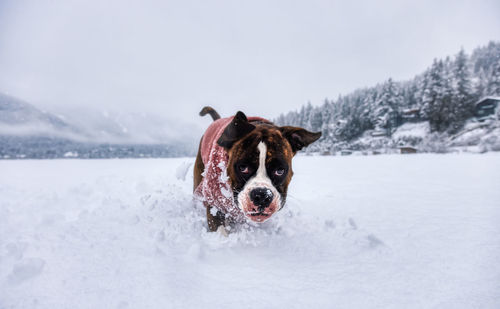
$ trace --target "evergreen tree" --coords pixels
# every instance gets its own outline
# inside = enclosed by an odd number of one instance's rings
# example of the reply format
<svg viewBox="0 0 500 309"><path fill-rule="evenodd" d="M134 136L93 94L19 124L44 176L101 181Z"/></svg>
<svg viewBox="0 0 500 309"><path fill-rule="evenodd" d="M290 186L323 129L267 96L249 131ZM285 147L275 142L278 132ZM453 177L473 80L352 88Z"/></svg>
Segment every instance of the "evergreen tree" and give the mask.
<svg viewBox="0 0 500 309"><path fill-rule="evenodd" d="M313 109L313 107L310 101L309 101L305 107L303 113L303 117L300 126L308 130L312 130L311 123L311 117Z"/></svg>
<svg viewBox="0 0 500 309"><path fill-rule="evenodd" d="M456 132L463 127L463 125L468 118L472 116L473 112L473 103L472 88L469 71L467 57L463 49L462 48L457 55L453 65L454 88L453 101L450 118L451 132L455 133Z"/></svg>
<svg viewBox="0 0 500 309"><path fill-rule="evenodd" d="M383 86L377 102L376 107L374 112L375 120L375 127L386 129L389 134L397 127L398 123L398 111L401 101L396 84L394 83L392 79L389 79Z"/></svg>
<svg viewBox="0 0 500 309"><path fill-rule="evenodd" d="M322 124L321 129L322 135L322 139L325 140L330 140L331 138L330 126L332 115L332 110L331 106L332 104L327 100L329 99L325 99L324 103L321 108Z"/></svg>
<svg viewBox="0 0 500 309"><path fill-rule="evenodd" d="M320 108L313 108L310 114L309 127L312 131L320 131L322 128L323 122L323 118L322 113Z"/></svg>
<svg viewBox="0 0 500 309"><path fill-rule="evenodd" d="M487 96L488 88L488 79L487 75L481 67L477 73L477 81L475 87L474 86L475 101L477 101L482 98L482 97Z"/></svg>
<svg viewBox="0 0 500 309"><path fill-rule="evenodd" d="M489 80L487 87L487 94L493 96L500 96L500 58L494 65L492 68Z"/></svg>
<svg viewBox="0 0 500 309"><path fill-rule="evenodd" d="M429 119L429 123L432 131L443 131L443 111L443 102L442 98L443 90L443 74L444 68L443 61L435 59L429 73L429 82L427 90L424 95L426 96L424 100L427 104L426 109L427 115Z"/></svg>
<svg viewBox="0 0 500 309"><path fill-rule="evenodd" d="M454 115L454 102L456 106L456 103L454 97L455 94L453 86L454 80L453 64L448 56L443 63L442 81L442 85L441 92L439 95L439 99L441 103L440 110L440 130L444 130L448 129L454 125L457 121Z"/></svg>
<svg viewBox="0 0 500 309"><path fill-rule="evenodd" d="M417 102L419 102L420 108L420 118L424 120L429 120L430 116L431 102L432 104L433 98L431 94L430 83L431 76L430 78L430 70L427 70L423 75L422 79L419 84L420 84L419 90L417 94Z"/></svg>
<svg viewBox="0 0 500 309"><path fill-rule="evenodd" d="M325 100L321 106L315 107L309 102L297 111L293 111L278 117L276 122L282 125L302 126L310 130L323 132L321 143L340 143L349 141L361 135L364 131L376 128L386 129L389 134L396 129L404 120L401 115L402 109L420 109L420 120L429 122L432 131L455 133L461 129L466 121L472 117L474 104L478 99L484 96L500 96L500 42L490 42L487 46L476 48L469 58L462 49L452 61L449 57L443 60L435 59L430 67L425 72L406 82L397 83L390 79L384 83L365 89L360 89L331 101Z"/></svg>

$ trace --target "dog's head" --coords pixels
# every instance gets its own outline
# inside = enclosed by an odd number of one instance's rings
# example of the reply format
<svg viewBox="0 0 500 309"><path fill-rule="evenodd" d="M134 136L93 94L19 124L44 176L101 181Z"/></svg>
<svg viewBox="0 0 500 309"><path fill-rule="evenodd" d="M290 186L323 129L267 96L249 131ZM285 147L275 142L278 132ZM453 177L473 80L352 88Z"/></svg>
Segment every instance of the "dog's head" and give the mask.
<svg viewBox="0 0 500 309"><path fill-rule="evenodd" d="M321 132L313 133L302 128L286 126L278 127L268 123L258 122L249 122L244 113L238 112L226 128L217 143L228 151L229 157L227 172L230 178L235 200L239 207L249 219L255 222L264 222L284 206L287 194L287 189L293 175L292 166L292 157L300 150L320 138Z"/></svg>

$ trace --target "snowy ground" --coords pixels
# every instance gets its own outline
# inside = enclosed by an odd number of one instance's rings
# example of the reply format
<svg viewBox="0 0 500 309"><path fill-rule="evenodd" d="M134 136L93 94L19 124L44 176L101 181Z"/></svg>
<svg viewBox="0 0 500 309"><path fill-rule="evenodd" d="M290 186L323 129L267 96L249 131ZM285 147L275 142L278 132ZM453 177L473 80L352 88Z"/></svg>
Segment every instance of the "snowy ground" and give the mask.
<svg viewBox="0 0 500 309"><path fill-rule="evenodd" d="M118 160L0 161L0 308L303 308L307 306L314 308L500 308L500 156L497 152L480 155L391 155L360 157L299 157L295 159L295 175L291 185L288 205L278 216L262 226L244 228L226 238L214 233L207 233L202 209L191 201L192 159Z"/></svg>

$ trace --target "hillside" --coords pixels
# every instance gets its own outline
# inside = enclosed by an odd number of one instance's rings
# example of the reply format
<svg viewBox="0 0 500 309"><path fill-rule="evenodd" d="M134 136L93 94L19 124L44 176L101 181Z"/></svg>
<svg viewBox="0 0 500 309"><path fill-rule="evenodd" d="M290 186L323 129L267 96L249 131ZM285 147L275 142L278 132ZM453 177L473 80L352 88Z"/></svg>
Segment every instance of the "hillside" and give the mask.
<svg viewBox="0 0 500 309"><path fill-rule="evenodd" d="M352 93L339 96L336 100L325 99L322 106L313 106L310 102L299 110L280 115L275 121L277 124L301 126L313 131L321 131L323 135L319 142L310 146L309 151L319 151L325 153L335 153L343 149L384 152L394 151L401 146L412 146L424 152L443 152L461 149L479 151L500 150L500 136L499 131L500 107L489 117L480 116L476 103L484 98L491 97L498 99L500 95L500 42L491 42L486 46L475 49L469 57L463 49L453 57L442 59L435 59L430 67L424 72L407 81L395 81L390 78L383 83L367 88L356 90ZM413 126L420 129L427 128L424 135L405 134ZM468 132L475 138L456 138Z"/></svg>
<svg viewBox="0 0 500 309"><path fill-rule="evenodd" d="M176 123L170 120L145 114L120 113L116 114L107 111L79 110L70 110L56 114L41 110L28 103L13 97L0 93L0 159L49 158L77 158L171 157L192 155L195 148L195 141L184 133L177 134L171 129Z"/></svg>

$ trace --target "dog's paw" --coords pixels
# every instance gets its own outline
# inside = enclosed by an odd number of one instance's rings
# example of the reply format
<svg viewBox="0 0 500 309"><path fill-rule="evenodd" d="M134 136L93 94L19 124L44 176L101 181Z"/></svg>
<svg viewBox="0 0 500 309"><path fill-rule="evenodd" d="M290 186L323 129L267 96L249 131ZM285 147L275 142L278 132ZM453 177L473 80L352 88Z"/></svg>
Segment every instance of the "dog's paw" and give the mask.
<svg viewBox="0 0 500 309"><path fill-rule="evenodd" d="M217 228L217 233L218 233L223 236L226 237L228 237L228 233L224 226L222 226L222 225Z"/></svg>

